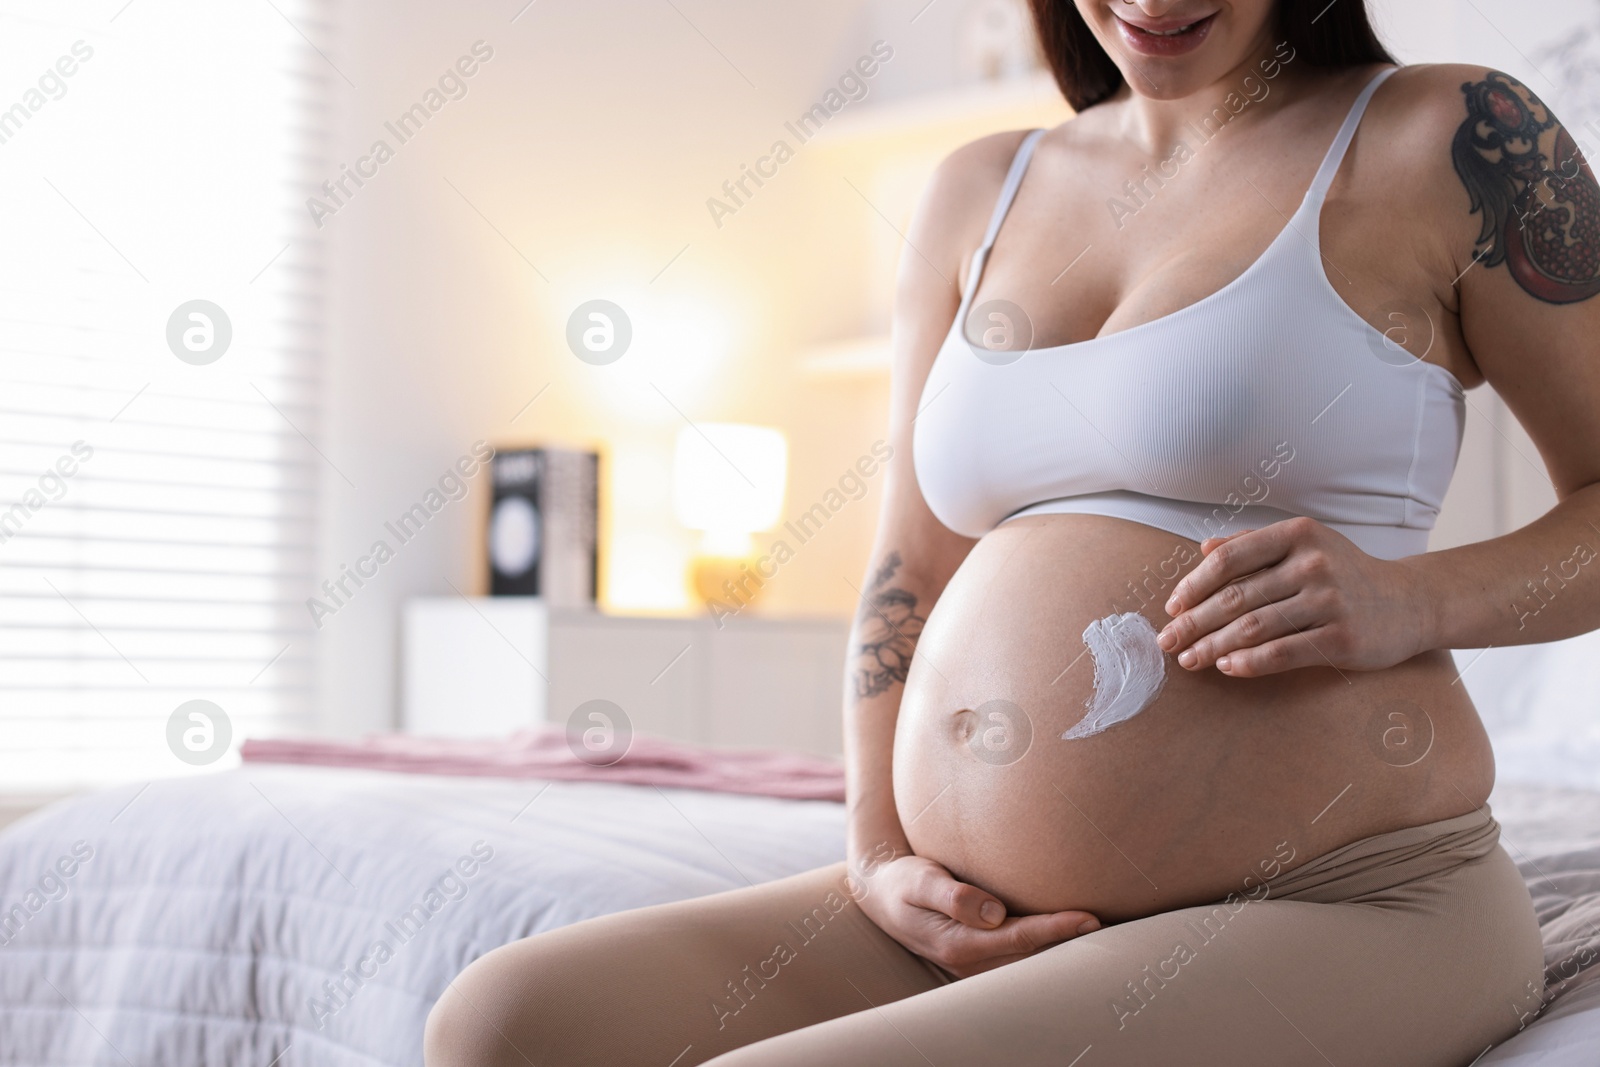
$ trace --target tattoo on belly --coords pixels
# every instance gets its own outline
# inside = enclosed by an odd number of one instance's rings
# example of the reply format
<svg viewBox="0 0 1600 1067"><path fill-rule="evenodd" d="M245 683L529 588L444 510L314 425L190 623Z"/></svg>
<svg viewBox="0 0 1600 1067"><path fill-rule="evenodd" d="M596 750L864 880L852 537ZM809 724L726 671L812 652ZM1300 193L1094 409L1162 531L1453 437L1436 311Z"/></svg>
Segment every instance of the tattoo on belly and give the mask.
<svg viewBox="0 0 1600 1067"><path fill-rule="evenodd" d="M1482 81L1462 83L1468 117L1453 136L1452 153L1454 167L1470 197L1471 213L1484 215L1474 258L1488 268L1505 264L1512 278L1530 295L1556 305L1581 301L1600 293L1600 185L1570 134L1530 88L1500 71L1492 71Z"/></svg>
<svg viewBox="0 0 1600 1067"><path fill-rule="evenodd" d="M895 684L905 682L925 618L916 612L918 598L908 590L893 584L894 575L903 562L899 551L891 551L873 577L858 616L858 630L861 640L852 674L856 697L865 698L883 693Z"/></svg>

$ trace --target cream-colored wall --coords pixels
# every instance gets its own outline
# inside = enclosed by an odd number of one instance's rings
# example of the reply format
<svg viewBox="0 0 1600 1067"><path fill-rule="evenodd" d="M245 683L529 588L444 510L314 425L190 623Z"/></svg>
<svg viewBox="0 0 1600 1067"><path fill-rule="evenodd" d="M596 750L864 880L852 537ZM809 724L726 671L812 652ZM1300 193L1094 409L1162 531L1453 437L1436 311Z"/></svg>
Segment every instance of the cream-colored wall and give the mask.
<svg viewBox="0 0 1600 1067"><path fill-rule="evenodd" d="M895 96L850 106L718 228L705 205L881 37L897 49L881 84L926 87L952 50L909 6L841 0L786 6L617 0L600 4L496 3L346 0L328 34L337 122L326 158L350 164L477 39L495 49L459 101L451 101L322 227L330 249L325 413L317 442L344 476L328 473L323 490L323 575L356 558L479 437L503 446L542 442L596 445L606 454L604 593L615 610L689 610L679 575L696 542L673 522L668 494L671 442L685 419L754 421L784 428L792 450L786 516L810 508L882 434L887 383L881 374L827 377L804 369L815 345L882 334L901 230L928 169L947 148L988 130L1053 121L1066 111L1045 89L1013 89L976 108L965 98ZM465 501L448 507L319 631L324 725L337 733L386 728L394 722L398 607L407 595L481 591L482 478ZM1535 455L1490 396L1477 392L1462 464L1436 544L1486 537L1542 509L1540 478L1521 457ZM1378 0L1380 18L1404 58L1490 61L1540 86L1520 55L1559 31L1516 15L1513 0ZM851 610L875 517L877 477L865 499L849 503L770 583L763 606L772 612L843 613ZM619 302L635 320L634 349L610 367L585 365L565 349L564 320L574 305L599 296ZM1587 5L1559 0L1569 18Z"/></svg>
<svg viewBox="0 0 1600 1067"><path fill-rule="evenodd" d="M668 491L671 445L684 420L734 420L777 425L788 434L792 457L785 515L814 505L881 435L887 383L880 377L825 379L801 373L799 361L812 344L856 336L883 323L872 299L886 284L881 220L843 179L871 191L874 175L783 130L874 45L863 5L839 1L777 7L719 3L534 4L510 22L521 3L350 2L341 9L329 89L341 106L328 159L350 164L477 39L493 48L461 100L449 102L322 227L331 248L325 410L319 444L342 473L324 480L323 575L354 559L478 437L504 447L539 442L595 445L605 453L605 600L615 610L690 610L680 577L696 538L673 522ZM318 631L326 727L339 732L383 728L394 722L398 608L407 595L481 591L482 479L464 502L447 507ZM865 498L848 504L769 583L766 611L839 614L849 610L871 532L880 475ZM580 301L614 299L634 318L635 344L620 362L599 368L579 361L564 346L565 317ZM796 156L719 228L705 202L782 136L797 146Z"/></svg>

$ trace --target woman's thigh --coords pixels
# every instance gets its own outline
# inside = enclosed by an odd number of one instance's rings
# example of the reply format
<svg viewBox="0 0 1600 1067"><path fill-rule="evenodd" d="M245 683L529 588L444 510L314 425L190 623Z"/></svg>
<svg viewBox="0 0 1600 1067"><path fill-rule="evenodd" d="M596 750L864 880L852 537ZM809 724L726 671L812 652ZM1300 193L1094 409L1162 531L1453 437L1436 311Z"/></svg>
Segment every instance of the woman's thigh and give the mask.
<svg viewBox="0 0 1600 1067"><path fill-rule="evenodd" d="M587 920L501 947L476 960L451 984L430 1015L425 1042L428 1067L484 1067L488 1065L689 1067L743 1045L933 989L946 979L890 938L862 913L846 889L843 863L759 886Z"/></svg>
<svg viewBox="0 0 1600 1067"><path fill-rule="evenodd" d="M1543 960L1521 879L1499 850L1492 857L1386 900L1325 904L1270 900L1176 911L1103 929L997 970L732 1051L712 1067L913 1067L1002 1064L1012 1067L1101 1067L1198 1064L1234 1067L1336 1064L1340 1067L1461 1067L1518 1027L1518 1013L1537 1007Z"/></svg>

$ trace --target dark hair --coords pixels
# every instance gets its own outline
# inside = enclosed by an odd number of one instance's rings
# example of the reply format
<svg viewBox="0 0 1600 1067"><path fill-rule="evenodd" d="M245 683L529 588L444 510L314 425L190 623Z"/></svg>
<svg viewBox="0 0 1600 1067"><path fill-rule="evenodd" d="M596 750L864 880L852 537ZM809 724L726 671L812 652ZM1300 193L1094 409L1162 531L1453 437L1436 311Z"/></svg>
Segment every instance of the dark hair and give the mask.
<svg viewBox="0 0 1600 1067"><path fill-rule="evenodd" d="M1396 61L1378 39L1370 23L1365 0L1339 0L1325 6L1323 0L1278 0L1275 16L1275 36L1288 42L1297 57L1314 66L1335 68ZM1074 110L1080 111L1110 97L1123 82L1122 73L1088 27L1072 0L1028 0L1042 52L1063 94Z"/></svg>

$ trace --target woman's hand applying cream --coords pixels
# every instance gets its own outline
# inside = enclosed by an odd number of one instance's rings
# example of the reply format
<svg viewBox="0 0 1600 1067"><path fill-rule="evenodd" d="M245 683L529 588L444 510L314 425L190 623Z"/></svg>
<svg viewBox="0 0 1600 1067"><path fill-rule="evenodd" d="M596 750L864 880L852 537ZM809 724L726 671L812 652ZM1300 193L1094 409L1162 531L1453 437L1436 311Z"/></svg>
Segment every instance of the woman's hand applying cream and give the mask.
<svg viewBox="0 0 1600 1067"><path fill-rule="evenodd" d="M1222 538L1211 538L1200 544L1204 559L1179 582L1165 608L1174 619L1158 634L1158 644L1184 668L1195 672L1213 665L1227 676L1254 677L1310 666L1330 666L1337 669L1374 670L1395 666L1430 647L1431 608L1420 582L1404 560L1390 561L1369 556L1343 535L1311 519L1300 517Z"/></svg>

